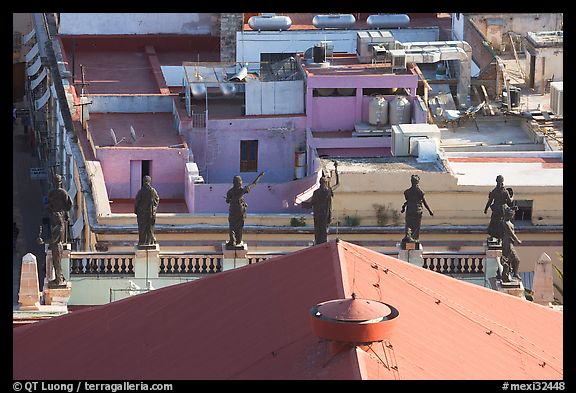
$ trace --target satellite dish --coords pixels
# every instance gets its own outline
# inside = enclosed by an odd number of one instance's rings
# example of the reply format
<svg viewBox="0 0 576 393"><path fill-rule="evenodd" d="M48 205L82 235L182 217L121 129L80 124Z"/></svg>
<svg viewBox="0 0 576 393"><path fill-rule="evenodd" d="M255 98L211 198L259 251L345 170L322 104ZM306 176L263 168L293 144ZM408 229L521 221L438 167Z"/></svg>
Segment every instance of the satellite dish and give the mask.
<svg viewBox="0 0 576 393"><path fill-rule="evenodd" d="M124 137L122 138L118 141L115 133L113 129L111 127L110 132L110 134L112 138L114 145L115 146L122 142L126 140Z"/></svg>
<svg viewBox="0 0 576 393"><path fill-rule="evenodd" d="M130 134L133 142L136 142L137 140L135 131L132 125L130 125Z"/></svg>
<svg viewBox="0 0 576 393"><path fill-rule="evenodd" d="M116 135L113 129L111 127L110 132L110 134L112 138L114 146L115 145L119 144L118 143Z"/></svg>
<svg viewBox="0 0 576 393"><path fill-rule="evenodd" d="M248 69L247 66L245 66L241 68L240 71L230 78L229 81L243 81L246 77L248 73Z"/></svg>

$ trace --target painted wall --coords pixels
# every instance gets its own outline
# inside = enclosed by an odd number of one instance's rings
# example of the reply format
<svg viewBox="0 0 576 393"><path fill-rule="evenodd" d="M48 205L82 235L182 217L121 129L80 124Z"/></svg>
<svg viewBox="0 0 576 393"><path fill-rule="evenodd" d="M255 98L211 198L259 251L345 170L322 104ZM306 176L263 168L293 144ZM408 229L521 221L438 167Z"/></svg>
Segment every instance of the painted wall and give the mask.
<svg viewBox="0 0 576 393"><path fill-rule="evenodd" d="M511 31L524 36L527 32L550 31L561 30L563 22L563 13L479 13L477 14L466 14L472 20L485 36L487 36L488 24L488 19L500 19L502 22L501 30L502 34L501 42L508 48L510 48L510 44L507 32ZM496 51L501 48L495 46Z"/></svg>
<svg viewBox="0 0 576 393"><path fill-rule="evenodd" d="M356 97L313 97L309 106L307 104L308 112L308 117L312 119L310 126L314 131L343 131L354 130L354 126L357 118Z"/></svg>
<svg viewBox="0 0 576 393"><path fill-rule="evenodd" d="M354 130L354 124L365 121L367 117L367 108L369 97L363 95L363 88L407 88L414 97L417 88L418 75L381 75L357 76L344 78L335 76L318 76L308 77L306 97L307 119L306 127L316 131ZM356 88L356 96L350 97L313 97L314 88Z"/></svg>
<svg viewBox="0 0 576 393"><path fill-rule="evenodd" d="M310 209L304 209L299 205L294 206L296 196L313 187L318 184L318 178L317 174L313 174L304 178L292 181L281 183L266 183L267 173L263 178L263 182L256 185L249 194L245 195L245 199L248 205L248 213L268 213L285 214L289 213L302 214L310 213ZM225 201L226 192L232 187L232 177L227 184L195 184L188 187L194 189L194 212L198 214L205 213L227 213L229 205ZM248 177L242 176L244 186L251 182Z"/></svg>
<svg viewBox="0 0 576 393"><path fill-rule="evenodd" d="M208 140L208 149L205 153L200 146L204 143L205 133L204 129L190 129L187 134L191 142L196 161L207 183L220 183L231 184L233 176L241 174L246 183L252 181L260 171L266 171L266 175L263 181L273 183L290 181L294 179L294 157L296 149L305 147L306 142L304 128L305 116L292 116L290 117L248 118L217 120L209 120L207 136ZM258 171L252 172L240 173L240 140L259 140Z"/></svg>
<svg viewBox="0 0 576 393"><path fill-rule="evenodd" d="M293 81L263 82L253 79L248 79L246 85L245 101L246 103L246 115L268 115L291 114L300 114L304 113L304 80Z"/></svg>
<svg viewBox="0 0 576 393"><path fill-rule="evenodd" d="M260 62L260 53L302 53L321 41L332 41L334 48L334 52L355 53L356 49L357 31L365 30L318 30L269 31L240 31L236 33L236 62ZM437 41L439 36L439 30L436 26L429 28L416 28L388 29L399 42ZM251 70L255 69L258 64L250 64Z"/></svg>
<svg viewBox="0 0 576 393"><path fill-rule="evenodd" d="M179 34L202 35L211 34L217 15L210 13L61 13L59 33L63 35L72 35L93 34L97 35L120 34Z"/></svg>
<svg viewBox="0 0 576 393"><path fill-rule="evenodd" d="M376 164L354 165L339 163L340 187L336 190L333 205L334 216L342 218L348 215L361 217L361 225L376 225L377 219L374 204L391 204L391 208L399 212L404 201L403 191L410 187L410 177L415 171L421 177L420 186L426 194L426 199L435 215L430 217L425 211L423 218L423 225L488 225L490 215L482 213L488 196L494 185L466 185L458 184L458 177L448 172L427 172L404 170L384 170L385 167ZM555 225L563 223L563 186L513 184L514 175L510 174L505 177L514 190L514 200L533 200L532 225ZM405 218L401 214L402 226ZM520 174L523 169L517 169Z"/></svg>
<svg viewBox="0 0 576 393"><path fill-rule="evenodd" d="M531 57L536 56L534 75L534 88L539 92L544 92L546 81L553 78L553 81L563 81L563 48L561 47L551 48L534 48L535 54L531 54L530 51L526 51L525 72L529 79Z"/></svg>
<svg viewBox="0 0 576 393"><path fill-rule="evenodd" d="M90 98L92 104L88 105L90 113L119 113L123 113L168 112L172 112L173 108L173 103L174 97L169 95L151 94L147 95L140 94L136 95L91 95Z"/></svg>
<svg viewBox="0 0 576 393"><path fill-rule="evenodd" d="M131 160L152 160L151 169L152 185L157 191L160 198L179 199L184 199L184 183L185 165L187 160L188 150L184 148L137 148L104 147L96 149L97 157L101 164L109 199L120 199L131 198L130 192L131 172Z"/></svg>

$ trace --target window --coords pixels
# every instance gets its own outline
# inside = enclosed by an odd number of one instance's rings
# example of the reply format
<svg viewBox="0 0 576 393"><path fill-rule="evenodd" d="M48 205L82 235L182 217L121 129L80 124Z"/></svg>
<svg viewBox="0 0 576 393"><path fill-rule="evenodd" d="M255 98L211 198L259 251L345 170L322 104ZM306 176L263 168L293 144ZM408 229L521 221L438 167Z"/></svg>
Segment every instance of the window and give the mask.
<svg viewBox="0 0 576 393"><path fill-rule="evenodd" d="M532 218L533 200L516 200L515 203L518 209L517 210L514 217L514 221L526 221L531 222Z"/></svg>
<svg viewBox="0 0 576 393"><path fill-rule="evenodd" d="M258 165L258 140L245 140L241 141L240 148L240 172L256 172Z"/></svg>

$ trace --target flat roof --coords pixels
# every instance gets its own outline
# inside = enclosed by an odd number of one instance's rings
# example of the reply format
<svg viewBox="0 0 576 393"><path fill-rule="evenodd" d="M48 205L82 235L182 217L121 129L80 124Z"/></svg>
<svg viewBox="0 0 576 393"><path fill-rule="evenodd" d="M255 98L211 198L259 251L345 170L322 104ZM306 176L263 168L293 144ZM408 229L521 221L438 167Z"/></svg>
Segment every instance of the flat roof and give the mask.
<svg viewBox="0 0 576 393"><path fill-rule="evenodd" d="M506 186L538 186L542 187L551 186L563 187L563 164L561 158L541 157L465 157L455 158L448 158L449 165L458 180L458 185L491 186L495 186L495 174L503 175Z"/></svg>
<svg viewBox="0 0 576 393"><path fill-rule="evenodd" d="M449 151L452 148L471 148L482 147L487 150L491 147L500 151L505 150L538 150L534 141L522 128L522 122L527 121L519 118L512 118L492 120L488 117L485 121L483 116L477 116L476 123L471 119L463 119L458 127L448 126L444 128L440 128L441 134L441 147ZM544 150L544 146L540 144L542 150ZM479 125L477 129L475 124ZM522 146L527 146L523 149Z"/></svg>
<svg viewBox="0 0 576 393"><path fill-rule="evenodd" d="M95 145L100 147L113 146L113 141L111 135L110 129L113 129L116 136L117 141L124 140L116 145L118 147L166 147L181 144L182 140L174 127L172 113L90 113L89 129ZM136 141L134 142L131 137L130 126L134 128L136 136Z"/></svg>
<svg viewBox="0 0 576 393"><path fill-rule="evenodd" d="M89 36L60 36L68 70L76 69L73 74L77 83L82 81L82 69L84 73L84 81L89 84L85 87L87 94L160 94L161 92L154 76L154 69L144 47L149 46L153 48L160 66L177 65L181 66L184 61L219 61L219 37L180 35L109 35L103 36L91 35Z"/></svg>
<svg viewBox="0 0 576 393"><path fill-rule="evenodd" d="M355 173L369 173L383 171L383 170L397 172L408 172L412 173L419 172L447 172L441 161L425 162L418 162L416 157L396 157L390 156L388 157L352 158L337 158L338 166L338 173L344 173L348 172ZM327 159L322 158L321 160L324 167L332 167L333 158Z"/></svg>
<svg viewBox="0 0 576 393"><path fill-rule="evenodd" d="M360 63L357 58L356 54L345 54L335 53L332 57L328 58L328 67L320 66L316 63L308 63L302 62L302 67L308 75L327 75L344 77L348 77L356 75L372 75L376 76L391 75L412 75L412 73L406 69L393 71L390 63Z"/></svg>

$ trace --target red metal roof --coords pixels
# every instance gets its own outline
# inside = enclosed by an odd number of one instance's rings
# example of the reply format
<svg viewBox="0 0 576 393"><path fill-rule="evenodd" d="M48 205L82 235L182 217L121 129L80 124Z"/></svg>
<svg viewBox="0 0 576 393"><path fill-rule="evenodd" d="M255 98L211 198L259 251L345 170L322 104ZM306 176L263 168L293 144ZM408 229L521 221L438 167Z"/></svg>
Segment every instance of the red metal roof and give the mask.
<svg viewBox="0 0 576 393"><path fill-rule="evenodd" d="M563 374L562 345L562 313L527 301L435 273L343 241L332 241L264 262L221 273L192 282L170 286L109 304L75 312L13 330L13 379L158 379L396 379L561 379ZM358 348L332 353L328 342L315 336L309 320L309 308L324 301L351 297L353 292L360 298L381 301L394 306L400 314L389 342L374 344L366 350ZM47 362L46 358L57 358L58 362Z"/></svg>

